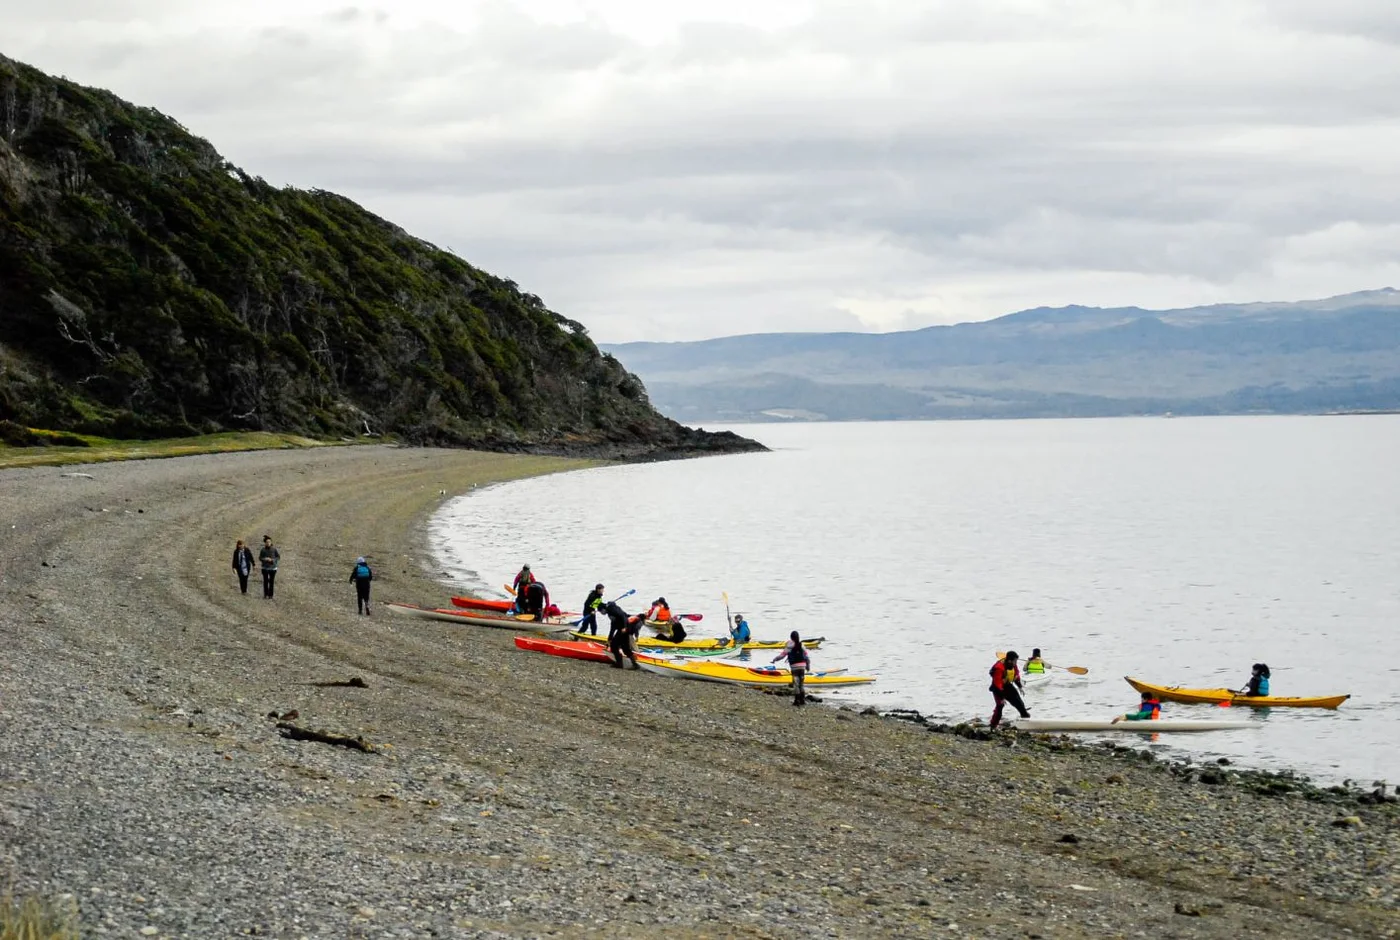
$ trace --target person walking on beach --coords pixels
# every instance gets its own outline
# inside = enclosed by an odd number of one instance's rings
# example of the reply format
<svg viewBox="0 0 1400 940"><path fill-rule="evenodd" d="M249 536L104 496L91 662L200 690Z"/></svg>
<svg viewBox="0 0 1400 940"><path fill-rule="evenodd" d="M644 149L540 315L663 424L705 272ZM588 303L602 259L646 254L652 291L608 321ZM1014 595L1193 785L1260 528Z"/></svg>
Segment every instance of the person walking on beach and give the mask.
<svg viewBox="0 0 1400 940"><path fill-rule="evenodd" d="M516 598L516 612L526 612L527 589L535 580L528 564L524 564L512 583Z"/></svg>
<svg viewBox="0 0 1400 940"><path fill-rule="evenodd" d="M278 569L280 558L280 552L274 547L271 535L264 535L263 546L258 555L263 581L263 598L268 599L274 598L275 580Z"/></svg>
<svg viewBox="0 0 1400 940"><path fill-rule="evenodd" d="M373 571L367 563L365 557L361 556L357 558L349 579L355 586L357 597L357 614L371 615L370 594L371 583L373 579Z"/></svg>
<svg viewBox="0 0 1400 940"><path fill-rule="evenodd" d="M628 615L620 607L616 602L608 602L603 609L609 619L610 625L608 637L608 644L613 656L613 667L622 669L624 656L631 661L633 669L640 669L632 643L633 628Z"/></svg>
<svg viewBox="0 0 1400 940"><path fill-rule="evenodd" d="M1019 655L1014 651L1008 651L1004 658L997 661L989 671L992 680L989 689L992 693L996 704L988 726L995 731L1000 723L1005 705L1009 701L1022 718L1030 718L1030 713L1026 708L1017 689L1023 685L1017 664Z"/></svg>
<svg viewBox="0 0 1400 940"><path fill-rule="evenodd" d="M793 706L802 706L805 701L804 685L806 672L810 669L811 664L810 657L802 642L798 631L793 630L782 652L772 662L786 658L791 672L794 695Z"/></svg>
<svg viewBox="0 0 1400 940"><path fill-rule="evenodd" d="M584 615L580 622L578 632L585 632L596 636L598 631L597 616L598 611L604 606L603 596L604 592L604 585L600 582L588 595L583 606Z"/></svg>
<svg viewBox="0 0 1400 940"><path fill-rule="evenodd" d="M240 538L236 543L232 559L232 568L238 576L241 594L247 595L248 583L254 561L254 557L252 552Z"/></svg>

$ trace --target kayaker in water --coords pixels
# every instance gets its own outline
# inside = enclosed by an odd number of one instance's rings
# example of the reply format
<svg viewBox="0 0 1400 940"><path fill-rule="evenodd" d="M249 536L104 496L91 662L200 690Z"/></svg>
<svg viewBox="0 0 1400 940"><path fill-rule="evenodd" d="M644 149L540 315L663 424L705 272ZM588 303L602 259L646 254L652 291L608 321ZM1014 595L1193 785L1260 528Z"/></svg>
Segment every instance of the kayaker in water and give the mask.
<svg viewBox="0 0 1400 940"><path fill-rule="evenodd" d="M1137 712L1120 715L1113 718L1111 723L1115 724L1124 721L1159 720L1161 709L1161 703L1157 696L1149 692L1142 692L1140 705Z"/></svg>
<svg viewBox="0 0 1400 940"><path fill-rule="evenodd" d="M669 624L672 619L672 613L668 604L664 597L660 597L653 602L646 615L646 620L656 624Z"/></svg>
<svg viewBox="0 0 1400 940"><path fill-rule="evenodd" d="M634 669L640 669L632 644L632 625L629 617L616 602L607 602L602 609L609 618L610 626L608 637L608 644L613 656L612 666L622 668L624 656L630 660Z"/></svg>
<svg viewBox="0 0 1400 940"><path fill-rule="evenodd" d="M583 606L584 616L580 622L578 633L586 632L592 635L596 635L598 630L597 617L598 610L602 608L605 602L603 601L604 585L599 583L588 595Z"/></svg>
<svg viewBox="0 0 1400 940"><path fill-rule="evenodd" d="M516 596L516 612L526 612L527 592L529 585L535 581L528 564L524 564L512 583Z"/></svg>
<svg viewBox="0 0 1400 940"><path fill-rule="evenodd" d="M1018 654L1014 651L1008 651L1004 658L997 661L989 671L992 680L989 689L994 696L995 708L988 726L994 730L1000 723L1005 704L1009 701L1022 718L1030 718L1030 713L1026 708L1017 689L1023 687L1018 666Z"/></svg>
<svg viewBox="0 0 1400 940"><path fill-rule="evenodd" d="M784 648L772 662L786 658L792 675L794 697L793 706L802 706L805 701L804 683L806 673L811 667L810 657L802 642L798 631L794 630Z"/></svg>
<svg viewBox="0 0 1400 940"><path fill-rule="evenodd" d="M545 615L545 610L549 603L549 594L543 583L537 580L531 580L526 589L525 605L524 612L531 615L536 622L543 622Z"/></svg>
<svg viewBox="0 0 1400 940"><path fill-rule="evenodd" d="M1252 673L1247 685L1238 693L1254 697L1266 697L1270 695L1270 682L1271 672L1266 663L1254 663L1252 667Z"/></svg>
<svg viewBox="0 0 1400 940"><path fill-rule="evenodd" d="M1046 665L1041 656L1041 650L1034 647L1031 657L1026 661L1024 670L1027 675L1037 675L1046 673Z"/></svg>
<svg viewBox="0 0 1400 940"><path fill-rule="evenodd" d="M371 615L370 589L373 578L373 572L363 556L357 558L355 566L352 570L349 580L355 584L357 599L357 614Z"/></svg>
<svg viewBox="0 0 1400 940"><path fill-rule="evenodd" d="M730 629L730 634L735 643L742 644L751 641L751 632L748 624L741 613L734 616L734 624Z"/></svg>

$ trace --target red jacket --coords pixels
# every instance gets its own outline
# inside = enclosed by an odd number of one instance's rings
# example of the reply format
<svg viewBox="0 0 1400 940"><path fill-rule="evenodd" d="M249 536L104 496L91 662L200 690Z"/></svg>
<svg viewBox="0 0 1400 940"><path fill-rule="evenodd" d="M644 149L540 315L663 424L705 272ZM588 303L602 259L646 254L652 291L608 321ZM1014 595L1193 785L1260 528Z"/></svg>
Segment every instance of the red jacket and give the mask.
<svg viewBox="0 0 1400 940"><path fill-rule="evenodd" d="M1009 672L1004 660L998 660L990 670L992 680L991 687L994 691L1002 691L1008 683L1014 684L1019 675L1019 668L1013 666Z"/></svg>

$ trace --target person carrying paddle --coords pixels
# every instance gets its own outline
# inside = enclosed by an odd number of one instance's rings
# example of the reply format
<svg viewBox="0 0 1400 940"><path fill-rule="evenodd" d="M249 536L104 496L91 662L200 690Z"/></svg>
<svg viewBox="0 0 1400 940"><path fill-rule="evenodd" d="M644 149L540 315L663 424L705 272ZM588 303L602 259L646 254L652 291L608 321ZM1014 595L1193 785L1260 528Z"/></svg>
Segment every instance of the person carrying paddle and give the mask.
<svg viewBox="0 0 1400 940"><path fill-rule="evenodd" d="M248 582L254 562L254 557L252 552L245 544L243 540L239 539L236 544L232 560L232 567L238 577L241 593L247 595Z"/></svg>
<svg viewBox="0 0 1400 940"><path fill-rule="evenodd" d="M1017 689L1023 685L1017 664L1019 655L1014 651L1008 651L1003 659L998 660L989 671L992 680L989 689L994 696L995 708L988 726L994 731L1001 721L1004 705L1009 701L1018 712L1022 718L1030 718L1030 713L1026 708Z"/></svg>
<svg viewBox="0 0 1400 940"><path fill-rule="evenodd" d="M1141 700L1138 711L1117 716L1113 718L1111 723L1116 724L1123 721L1158 720L1161 712L1161 701L1152 693L1144 691L1141 695Z"/></svg>
<svg viewBox="0 0 1400 940"><path fill-rule="evenodd" d="M606 604L603 600L604 585L599 583L588 595L583 606L584 615L579 623L578 630L579 634L585 632L596 636L598 628L597 619L597 612Z"/></svg>
<svg viewBox="0 0 1400 940"><path fill-rule="evenodd" d="M370 588L373 577L373 571L367 563L365 557L361 556L356 559L356 563L350 575L349 581L355 584L357 599L357 614L371 615Z"/></svg>
<svg viewBox="0 0 1400 940"><path fill-rule="evenodd" d="M774 658L773 662L786 658L791 672L794 694L793 706L802 706L805 701L804 683L806 673L811 667L810 657L797 631L793 630L783 650Z"/></svg>
<svg viewBox="0 0 1400 940"><path fill-rule="evenodd" d="M751 629L741 613L734 616L734 623L730 630L731 637L736 644L742 644L750 642L751 638Z"/></svg>
<svg viewBox="0 0 1400 940"><path fill-rule="evenodd" d="M535 581L528 564L524 564L519 572L511 583L516 595L515 602L517 612L525 612L528 586Z"/></svg>
<svg viewBox="0 0 1400 940"><path fill-rule="evenodd" d="M609 602L602 608L609 618L610 626L608 637L608 644L613 656L612 665L616 668L622 668L624 656L631 661L633 669L640 669L632 643L633 628L629 617L616 602Z"/></svg>
<svg viewBox="0 0 1400 940"><path fill-rule="evenodd" d="M274 598L275 580L280 561L280 552L274 545L270 535L264 535L263 546L259 553L259 558L263 583L263 598L268 599Z"/></svg>
<svg viewBox="0 0 1400 940"><path fill-rule="evenodd" d="M1255 697L1267 697L1270 693L1270 683L1271 673L1269 667L1263 663L1254 663L1252 667L1251 677L1245 687L1241 689L1239 694Z"/></svg>

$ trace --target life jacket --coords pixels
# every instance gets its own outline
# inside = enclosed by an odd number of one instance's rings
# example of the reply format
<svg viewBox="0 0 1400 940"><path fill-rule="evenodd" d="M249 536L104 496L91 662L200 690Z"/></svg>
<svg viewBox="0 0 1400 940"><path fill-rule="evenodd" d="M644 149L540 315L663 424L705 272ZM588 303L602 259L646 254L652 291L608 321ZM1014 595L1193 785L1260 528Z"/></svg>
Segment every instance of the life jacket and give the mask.
<svg viewBox="0 0 1400 940"><path fill-rule="evenodd" d="M1009 684L1014 685L1019 675L1019 667L1007 668L1004 660L998 660L988 672L992 679L991 687L992 691L1001 691Z"/></svg>
<svg viewBox="0 0 1400 940"><path fill-rule="evenodd" d="M1045 671L1045 665L1042 659L1035 658L1027 660L1025 670L1027 674L1043 674Z"/></svg>
<svg viewBox="0 0 1400 940"><path fill-rule="evenodd" d="M1146 711L1150 711L1150 715L1149 720L1160 720L1161 704L1160 700L1154 698L1142 702L1139 709L1140 714Z"/></svg>
<svg viewBox="0 0 1400 940"><path fill-rule="evenodd" d="M662 605L658 605L653 607L650 613L649 619L655 622L662 623L668 622L673 618L669 607Z"/></svg>
<svg viewBox="0 0 1400 940"><path fill-rule="evenodd" d="M740 642L748 642L751 638L751 632L749 626L746 621L741 619L737 623L733 632L734 638Z"/></svg>
<svg viewBox="0 0 1400 940"><path fill-rule="evenodd" d="M357 564L353 574L356 580L366 580L371 578L372 574L371 570L367 564Z"/></svg>
<svg viewBox="0 0 1400 940"><path fill-rule="evenodd" d="M1265 697L1270 695L1270 682L1269 678L1261 675L1252 678L1250 684L1250 695L1255 696Z"/></svg>

